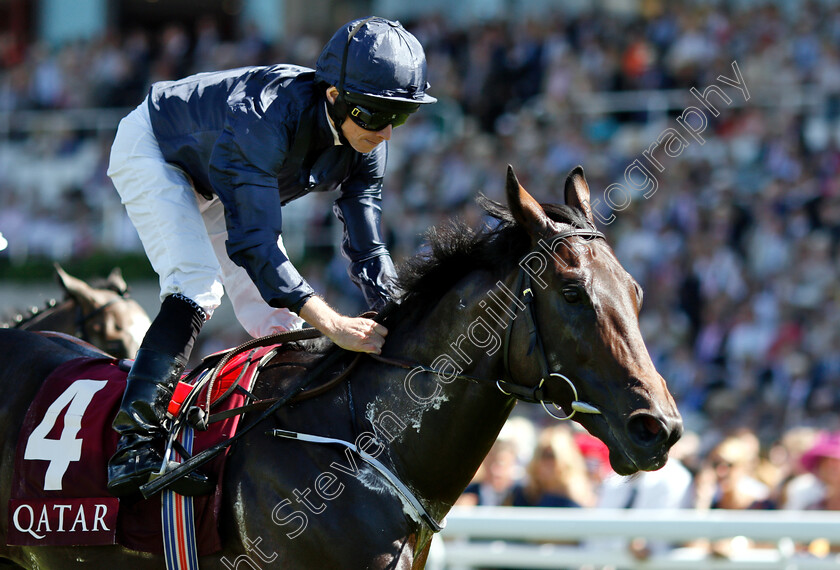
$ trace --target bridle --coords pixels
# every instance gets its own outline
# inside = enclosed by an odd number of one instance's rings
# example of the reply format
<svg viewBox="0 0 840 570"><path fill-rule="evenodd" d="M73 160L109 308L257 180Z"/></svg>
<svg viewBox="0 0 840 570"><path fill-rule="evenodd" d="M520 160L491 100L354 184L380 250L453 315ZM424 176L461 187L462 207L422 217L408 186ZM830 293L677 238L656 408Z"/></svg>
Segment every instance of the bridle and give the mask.
<svg viewBox="0 0 840 570"><path fill-rule="evenodd" d="M71 297L76 306L74 323L76 328L75 336L86 342L92 342L91 338L86 329L86 325L91 319L97 316L111 306L119 302L128 302L129 298L127 292L120 291L116 291L118 296L104 304L87 313L85 313L81 303L76 299Z"/></svg>
<svg viewBox="0 0 840 570"><path fill-rule="evenodd" d="M503 393L531 403L539 403L547 413L555 419L563 421L570 420L576 413L593 414L601 414L600 410L593 405L579 400L578 392L574 383L567 376L552 370L544 346L537 321L531 274L523 268L519 274L517 290L522 296L525 306L524 313L528 324L529 340L527 355L531 355L536 347L538 351L541 375L539 384L530 390L521 391L523 386L501 380L497 381L497 388ZM546 399L543 387L552 376L564 380L572 391L571 412L563 416L559 416L552 412L546 404L551 403L556 409L560 409L555 402ZM591 239L607 239L599 230L584 228L574 228L555 235L549 242L553 244L570 237L583 237ZM504 369L507 377L512 378L509 364L510 344L513 327L513 318L505 333L504 356Z"/></svg>
<svg viewBox="0 0 840 570"><path fill-rule="evenodd" d="M97 344L87 330L89 322L114 304L122 302L129 302L131 298L126 290L108 289L117 294L114 298L89 312L85 312L82 303L75 297L71 295L60 304L54 300L50 300L47 307L42 310L32 309L29 317L25 319L19 319L14 322L13 327L18 328L24 327L37 318L45 318L61 310L65 303L71 303L75 305L74 311L73 324L75 331L72 335L88 343ZM100 347L114 353L118 352L123 343L119 339L110 340L103 338L103 342L106 346Z"/></svg>
<svg viewBox="0 0 840 570"><path fill-rule="evenodd" d="M504 395L529 403L539 403L549 415L558 420L564 421L572 419L577 413L598 415L602 413L595 405L579 400L578 391L573 381L563 374L552 370L544 347L537 320L531 274L524 268L520 268L515 291L520 297L512 301L507 314L512 315L504 333L504 340L502 348L505 377L512 380L497 379L491 380L459 373L446 377L452 379L459 378L483 384L492 383ZM540 382L534 386L526 386L512 381L513 376L510 369L511 338L518 308L525 314L529 337L528 357L537 349L541 373ZM552 378L557 378L566 382L572 393L571 412L559 417L549 409L548 404L560 409L555 402L547 398L547 382ZM603 233L593 228L573 228L557 234L547 241L553 244L570 237L597 238L606 239ZM441 371L428 366L385 356L369 354L375 360L403 368L421 371L439 375Z"/></svg>

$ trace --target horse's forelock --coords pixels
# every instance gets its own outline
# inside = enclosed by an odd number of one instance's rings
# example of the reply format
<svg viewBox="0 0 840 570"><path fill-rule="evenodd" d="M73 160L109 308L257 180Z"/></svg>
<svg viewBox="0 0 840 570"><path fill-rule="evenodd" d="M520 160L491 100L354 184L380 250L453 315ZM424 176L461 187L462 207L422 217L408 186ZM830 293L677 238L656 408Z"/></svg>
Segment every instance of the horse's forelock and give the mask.
<svg viewBox="0 0 840 570"><path fill-rule="evenodd" d="M566 205L552 204L541 204L548 217L557 223L568 224L576 228L585 229L595 229L595 227L583 211L578 208Z"/></svg>
<svg viewBox="0 0 840 570"><path fill-rule="evenodd" d="M570 225L577 228L588 229L593 227L585 213L580 209L566 205L550 203L541 203L540 205L551 220L558 223ZM484 210L486 214L495 219L507 224L514 224L516 223L508 207L481 194L477 199L478 205Z"/></svg>

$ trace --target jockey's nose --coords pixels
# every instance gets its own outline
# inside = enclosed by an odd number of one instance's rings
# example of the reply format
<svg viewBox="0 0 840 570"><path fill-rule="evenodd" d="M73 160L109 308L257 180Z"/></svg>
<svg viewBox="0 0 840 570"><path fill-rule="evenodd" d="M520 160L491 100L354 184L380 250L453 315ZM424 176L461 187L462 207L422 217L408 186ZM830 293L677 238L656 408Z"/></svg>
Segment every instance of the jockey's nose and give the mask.
<svg viewBox="0 0 840 570"><path fill-rule="evenodd" d="M392 134L393 126L389 123L386 127L376 132L378 136L387 141L390 140Z"/></svg>

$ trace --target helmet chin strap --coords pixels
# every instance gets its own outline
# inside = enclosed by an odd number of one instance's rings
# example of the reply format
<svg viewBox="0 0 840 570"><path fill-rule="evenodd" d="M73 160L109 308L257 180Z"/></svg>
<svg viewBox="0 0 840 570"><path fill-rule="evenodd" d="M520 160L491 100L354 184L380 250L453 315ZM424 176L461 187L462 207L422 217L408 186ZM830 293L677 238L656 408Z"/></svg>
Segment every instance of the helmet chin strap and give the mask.
<svg viewBox="0 0 840 570"><path fill-rule="evenodd" d="M332 121L340 143L345 146L349 146L349 142L343 134L342 125L347 116L347 106L343 99L340 102L338 96L332 104L327 97L326 101L327 105L327 110L329 117Z"/></svg>

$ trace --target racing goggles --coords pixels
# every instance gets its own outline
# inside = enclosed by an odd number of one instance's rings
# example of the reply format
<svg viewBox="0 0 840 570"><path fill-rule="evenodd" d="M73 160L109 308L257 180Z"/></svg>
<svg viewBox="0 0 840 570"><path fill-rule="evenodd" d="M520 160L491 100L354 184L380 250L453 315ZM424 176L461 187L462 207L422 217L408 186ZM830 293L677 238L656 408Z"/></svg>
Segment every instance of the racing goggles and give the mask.
<svg viewBox="0 0 840 570"><path fill-rule="evenodd" d="M375 107L368 102L356 102L348 100L349 106L349 115L353 122L363 129L370 131L380 131L388 126L397 127L405 123L409 116L419 108L419 105L413 104L407 105L400 109L384 109Z"/></svg>

